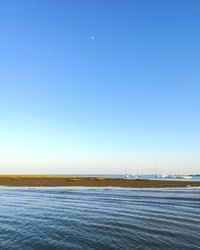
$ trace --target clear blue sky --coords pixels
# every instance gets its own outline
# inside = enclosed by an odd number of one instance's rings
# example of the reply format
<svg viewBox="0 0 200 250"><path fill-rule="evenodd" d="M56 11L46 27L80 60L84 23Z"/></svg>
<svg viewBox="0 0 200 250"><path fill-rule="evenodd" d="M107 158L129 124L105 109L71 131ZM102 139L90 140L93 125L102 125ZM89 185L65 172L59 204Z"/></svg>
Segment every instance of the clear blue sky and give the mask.
<svg viewBox="0 0 200 250"><path fill-rule="evenodd" d="M200 172L200 31L200 1L196 0L136 0L100 0L78 0L34 0L30 1L0 0L0 7L0 125L0 173L51 173L74 174L105 173L109 174L122 173L125 165L136 172L152 173L157 162L159 171L193 173Z"/></svg>

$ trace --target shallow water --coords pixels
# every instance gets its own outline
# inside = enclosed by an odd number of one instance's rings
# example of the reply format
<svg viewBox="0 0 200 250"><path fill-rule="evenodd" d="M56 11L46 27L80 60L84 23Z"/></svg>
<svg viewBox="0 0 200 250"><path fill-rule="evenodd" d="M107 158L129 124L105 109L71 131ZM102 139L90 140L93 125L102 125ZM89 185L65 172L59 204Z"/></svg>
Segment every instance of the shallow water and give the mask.
<svg viewBox="0 0 200 250"><path fill-rule="evenodd" d="M200 188L154 189L92 188L14 188L2 187L0 190L0 249L35 249L39 250L54 249L142 249L192 249L190 250L200 249Z"/></svg>

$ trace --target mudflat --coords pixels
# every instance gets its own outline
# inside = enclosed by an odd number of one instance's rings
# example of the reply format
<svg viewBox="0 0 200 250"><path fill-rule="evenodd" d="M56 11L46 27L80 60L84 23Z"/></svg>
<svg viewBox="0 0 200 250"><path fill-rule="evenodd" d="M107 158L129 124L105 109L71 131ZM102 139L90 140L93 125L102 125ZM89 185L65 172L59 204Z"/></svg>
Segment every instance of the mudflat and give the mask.
<svg viewBox="0 0 200 250"><path fill-rule="evenodd" d="M57 176L35 175L0 175L0 185L3 186L39 187L49 187L74 186L97 187L118 187L141 188L156 188L179 187L185 187L189 186L194 187L200 187L200 181L181 181L157 180L136 179L132 180L130 179L112 178L90 177L79 177L77 176L73 177Z"/></svg>

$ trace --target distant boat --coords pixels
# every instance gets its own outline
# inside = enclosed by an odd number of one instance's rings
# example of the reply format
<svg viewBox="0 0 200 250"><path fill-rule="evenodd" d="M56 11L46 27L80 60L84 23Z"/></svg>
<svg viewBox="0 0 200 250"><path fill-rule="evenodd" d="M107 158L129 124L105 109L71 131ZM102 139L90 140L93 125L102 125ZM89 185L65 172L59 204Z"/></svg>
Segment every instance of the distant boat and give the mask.
<svg viewBox="0 0 200 250"><path fill-rule="evenodd" d="M191 179L193 177L190 175L177 175L176 178L183 179Z"/></svg>
<svg viewBox="0 0 200 250"><path fill-rule="evenodd" d="M124 174L125 178L129 178L130 176L130 172L128 170L127 165L125 165L125 170Z"/></svg>
<svg viewBox="0 0 200 250"><path fill-rule="evenodd" d="M177 176L175 175L169 175L166 177L171 178L177 178Z"/></svg>
<svg viewBox="0 0 200 250"><path fill-rule="evenodd" d="M162 178L168 178L168 175L161 175Z"/></svg>
<svg viewBox="0 0 200 250"><path fill-rule="evenodd" d="M131 177L136 178L139 176L135 175L132 171L131 176Z"/></svg>

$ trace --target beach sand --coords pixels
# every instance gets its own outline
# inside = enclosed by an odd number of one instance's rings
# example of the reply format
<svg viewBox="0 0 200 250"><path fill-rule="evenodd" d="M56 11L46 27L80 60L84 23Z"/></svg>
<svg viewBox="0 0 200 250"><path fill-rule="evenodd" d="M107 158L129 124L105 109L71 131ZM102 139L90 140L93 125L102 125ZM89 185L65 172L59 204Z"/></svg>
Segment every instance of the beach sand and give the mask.
<svg viewBox="0 0 200 250"><path fill-rule="evenodd" d="M36 187L50 187L73 186L97 187L118 187L141 188L156 188L179 187L185 187L189 186L194 187L200 187L200 181L178 181L172 180L174 181L164 180L152 180L140 179L132 180L128 179L112 178L90 177L72 177L54 176L32 175L0 175L0 185L3 186Z"/></svg>

